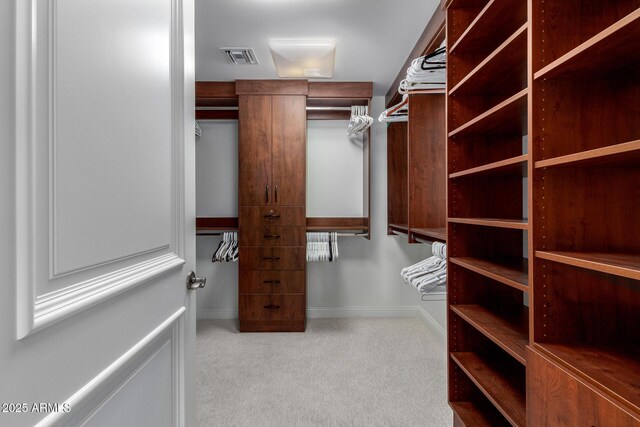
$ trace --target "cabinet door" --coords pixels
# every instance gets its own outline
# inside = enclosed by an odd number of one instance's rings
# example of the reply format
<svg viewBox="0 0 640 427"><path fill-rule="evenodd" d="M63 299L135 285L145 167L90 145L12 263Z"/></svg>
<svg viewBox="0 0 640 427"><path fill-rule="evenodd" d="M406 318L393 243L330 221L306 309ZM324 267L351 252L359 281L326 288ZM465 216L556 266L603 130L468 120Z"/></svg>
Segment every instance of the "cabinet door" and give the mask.
<svg viewBox="0 0 640 427"><path fill-rule="evenodd" d="M263 206L271 203L271 150L271 96L239 95L239 206Z"/></svg>
<svg viewBox="0 0 640 427"><path fill-rule="evenodd" d="M273 205L288 206L304 206L306 202L306 98L302 96L273 96L272 107L272 161Z"/></svg>

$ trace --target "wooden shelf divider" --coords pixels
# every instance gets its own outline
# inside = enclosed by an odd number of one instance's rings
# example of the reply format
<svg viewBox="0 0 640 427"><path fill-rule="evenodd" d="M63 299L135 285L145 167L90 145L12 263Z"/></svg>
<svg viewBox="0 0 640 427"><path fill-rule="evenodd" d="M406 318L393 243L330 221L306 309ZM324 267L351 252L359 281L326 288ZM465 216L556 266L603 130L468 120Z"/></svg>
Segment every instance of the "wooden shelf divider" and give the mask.
<svg viewBox="0 0 640 427"><path fill-rule="evenodd" d="M450 96L469 93L473 94L487 89L487 85L493 84L492 87L502 84L503 75L507 73L516 73L515 69L521 69L519 73L526 76L526 53L527 31L528 25L525 23L493 52L486 58L449 91Z"/></svg>
<svg viewBox="0 0 640 427"><path fill-rule="evenodd" d="M506 37L504 16L518 14L524 23L526 19L526 3L518 2L516 6L518 10L514 10L514 3L501 0L490 0L471 23L464 32L449 49L449 54L457 53L463 51L471 51L478 50L483 46L494 46L499 43Z"/></svg>
<svg viewBox="0 0 640 427"><path fill-rule="evenodd" d="M516 175L524 177L528 176L528 170L527 166L528 162L528 155L525 154L515 157L484 165L465 170L459 172L451 173L448 178L452 179L473 176L504 175Z"/></svg>
<svg viewBox="0 0 640 427"><path fill-rule="evenodd" d="M475 135L507 134L516 131L526 134L527 100L528 90L524 89L464 124L449 132L449 137L457 137Z"/></svg>
<svg viewBox="0 0 640 427"><path fill-rule="evenodd" d="M636 280L640 280L640 255L629 254L607 253L575 252L545 251L536 251L536 257L543 259L586 269L598 272L624 277Z"/></svg>
<svg viewBox="0 0 640 427"><path fill-rule="evenodd" d="M535 168L558 167L575 167L596 166L640 165L640 140L636 140L628 142L580 152L572 154L535 162Z"/></svg>
<svg viewBox="0 0 640 427"><path fill-rule="evenodd" d="M524 381L516 379L514 385L514 378L506 378L503 373L495 369L480 357L472 352L452 352L451 357L456 363L467 375L513 426L526 426L526 403L524 385Z"/></svg>
<svg viewBox="0 0 640 427"><path fill-rule="evenodd" d="M517 266L512 263L501 263L479 258L467 257L450 257L449 260L452 263L489 278L527 293L529 289L528 259L522 259Z"/></svg>
<svg viewBox="0 0 640 427"><path fill-rule="evenodd" d="M446 233L446 228L410 228L410 233L416 237L422 238L427 240L434 239L442 242L446 242L447 238Z"/></svg>
<svg viewBox="0 0 640 427"><path fill-rule="evenodd" d="M508 426L510 425L496 409L481 407L476 403L472 401L466 402L451 402L451 406L455 414L465 426L484 427L493 427Z"/></svg>
<svg viewBox="0 0 640 427"><path fill-rule="evenodd" d="M499 228L513 229L528 230L528 219L504 219L482 218L449 218L449 222L452 223L466 224Z"/></svg>
<svg viewBox="0 0 640 427"><path fill-rule="evenodd" d="M528 343L528 307L523 307L521 312L517 317L504 318L497 315L482 306L476 305L450 305L451 310L509 354L516 360L526 366L526 346Z"/></svg>
<svg viewBox="0 0 640 427"><path fill-rule="evenodd" d="M543 79L560 78L588 72L600 75L606 74L606 72L620 68L640 60L640 52L637 46L637 41L640 37L640 7L636 11L626 16L538 71L534 73L534 79L538 80ZM616 50L615 55L611 54L612 45Z"/></svg>
<svg viewBox="0 0 640 427"><path fill-rule="evenodd" d="M588 381L594 383L604 392L614 399L629 407L633 411L640 414L640 346L636 346L594 345L546 343L536 343L535 348L542 351L559 362L564 366Z"/></svg>

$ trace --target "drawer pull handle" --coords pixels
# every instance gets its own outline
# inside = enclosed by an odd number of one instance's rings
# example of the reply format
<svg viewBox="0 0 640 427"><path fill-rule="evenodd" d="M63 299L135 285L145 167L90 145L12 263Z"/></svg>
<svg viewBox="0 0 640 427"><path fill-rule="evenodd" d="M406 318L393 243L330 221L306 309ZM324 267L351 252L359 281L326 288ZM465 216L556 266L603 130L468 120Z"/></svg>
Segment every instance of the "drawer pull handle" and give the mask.
<svg viewBox="0 0 640 427"><path fill-rule="evenodd" d="M279 284L282 282L279 280L266 280L264 281L263 282L263 283L268 284Z"/></svg>
<svg viewBox="0 0 640 427"><path fill-rule="evenodd" d="M280 308L280 306L278 305L273 304L269 304L264 306L264 309L271 310L276 310Z"/></svg>
<svg viewBox="0 0 640 427"><path fill-rule="evenodd" d="M269 219L275 219L280 218L280 214L277 213L272 210L271 210L266 214L265 213L264 218Z"/></svg>
<svg viewBox="0 0 640 427"><path fill-rule="evenodd" d="M280 257L263 257L264 260L280 260Z"/></svg>
<svg viewBox="0 0 640 427"><path fill-rule="evenodd" d="M273 240L278 239L282 236L278 235L264 235L264 239Z"/></svg>

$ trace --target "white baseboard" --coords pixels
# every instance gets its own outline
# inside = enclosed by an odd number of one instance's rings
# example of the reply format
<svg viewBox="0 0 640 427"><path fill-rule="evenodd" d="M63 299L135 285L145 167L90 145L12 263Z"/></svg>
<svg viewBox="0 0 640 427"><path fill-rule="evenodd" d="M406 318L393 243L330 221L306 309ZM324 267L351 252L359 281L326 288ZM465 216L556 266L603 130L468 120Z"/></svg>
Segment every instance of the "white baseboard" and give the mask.
<svg viewBox="0 0 640 427"><path fill-rule="evenodd" d="M418 306L417 309L418 315L429 329L433 331L438 337L442 343L446 344L446 330L422 307Z"/></svg>
<svg viewBox="0 0 640 427"><path fill-rule="evenodd" d="M230 320L238 318L238 314L237 310L224 308L204 307L197 307L197 319L208 320Z"/></svg>
<svg viewBox="0 0 640 427"><path fill-rule="evenodd" d="M334 318L390 318L417 317L444 342L446 342L446 331L425 309L419 306L397 306L393 307L342 307L338 308L330 307L311 307L307 309L307 317L311 319ZM197 309L197 318L205 320L226 320L237 319L238 315L237 310L223 308L201 307Z"/></svg>
<svg viewBox="0 0 640 427"><path fill-rule="evenodd" d="M411 306L377 307L359 307L312 307L307 309L307 318L380 318L415 317L417 306Z"/></svg>

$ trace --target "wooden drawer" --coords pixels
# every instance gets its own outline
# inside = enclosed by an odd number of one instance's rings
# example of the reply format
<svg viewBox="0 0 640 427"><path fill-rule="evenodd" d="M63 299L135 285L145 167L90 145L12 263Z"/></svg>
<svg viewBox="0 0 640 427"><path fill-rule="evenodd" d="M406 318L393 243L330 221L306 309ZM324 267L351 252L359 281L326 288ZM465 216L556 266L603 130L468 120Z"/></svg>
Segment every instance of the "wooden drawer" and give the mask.
<svg viewBox="0 0 640 427"><path fill-rule="evenodd" d="M528 388L527 399L528 425L535 426L597 426L636 427L640 426L640 414L632 415L617 402L594 388L538 351L528 348L527 359L527 382Z"/></svg>
<svg viewBox="0 0 640 427"><path fill-rule="evenodd" d="M262 207L239 207L239 224L240 228L244 228L248 226L257 226L261 225L278 226L293 226L306 227L306 212L305 207L275 207L266 206Z"/></svg>
<svg viewBox="0 0 640 427"><path fill-rule="evenodd" d="M306 247L263 247L243 246L239 248L239 267L240 271L249 270L306 270Z"/></svg>
<svg viewBox="0 0 640 427"><path fill-rule="evenodd" d="M264 225L262 226L240 227L239 234L239 246L306 246L306 227L300 226L286 226Z"/></svg>
<svg viewBox="0 0 640 427"><path fill-rule="evenodd" d="M239 321L284 321L305 320L306 302L304 294L274 294L270 295L258 294L239 294Z"/></svg>
<svg viewBox="0 0 640 427"><path fill-rule="evenodd" d="M258 270L241 270L239 274L239 293L305 293L306 285L306 271Z"/></svg>

